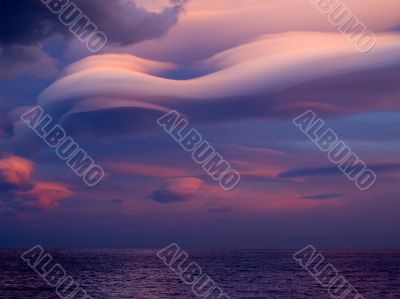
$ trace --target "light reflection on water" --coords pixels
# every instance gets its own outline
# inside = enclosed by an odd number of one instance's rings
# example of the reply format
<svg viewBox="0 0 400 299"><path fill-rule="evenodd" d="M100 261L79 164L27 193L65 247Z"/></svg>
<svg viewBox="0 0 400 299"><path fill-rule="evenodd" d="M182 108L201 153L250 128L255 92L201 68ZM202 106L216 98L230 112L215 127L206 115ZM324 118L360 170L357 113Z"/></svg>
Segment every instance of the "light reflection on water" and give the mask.
<svg viewBox="0 0 400 299"><path fill-rule="evenodd" d="M61 264L69 275L79 281L94 299L125 298L196 298L191 292L190 287L186 285L157 258L155 250L55 250L50 252L56 262ZM270 298L289 299L314 298L319 299L330 298L326 289L319 286L312 277L291 258L294 251L284 250L187 250L192 260L197 262L208 275L232 298ZM400 298L400 251L321 251L324 255L366 299L373 298ZM0 250L0 299L57 299L53 288L47 286L27 264L20 259L21 250Z"/></svg>

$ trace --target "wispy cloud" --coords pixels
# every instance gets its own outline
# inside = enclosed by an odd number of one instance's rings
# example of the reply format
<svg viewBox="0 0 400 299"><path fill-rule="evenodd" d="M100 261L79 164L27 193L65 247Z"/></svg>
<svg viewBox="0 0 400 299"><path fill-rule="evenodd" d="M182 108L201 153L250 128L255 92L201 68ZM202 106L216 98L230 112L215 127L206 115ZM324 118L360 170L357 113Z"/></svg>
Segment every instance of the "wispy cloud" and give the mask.
<svg viewBox="0 0 400 299"><path fill-rule="evenodd" d="M299 198L304 199L312 199L319 200L334 199L339 198L344 194L338 193L326 193L324 194L320 194L305 196Z"/></svg>
<svg viewBox="0 0 400 299"><path fill-rule="evenodd" d="M203 185L202 181L196 178L187 177L189 178L170 179L172 180L167 181L163 187L155 191L151 194L150 198L154 201L165 204L167 203L180 202L187 201L195 198L199 193Z"/></svg>

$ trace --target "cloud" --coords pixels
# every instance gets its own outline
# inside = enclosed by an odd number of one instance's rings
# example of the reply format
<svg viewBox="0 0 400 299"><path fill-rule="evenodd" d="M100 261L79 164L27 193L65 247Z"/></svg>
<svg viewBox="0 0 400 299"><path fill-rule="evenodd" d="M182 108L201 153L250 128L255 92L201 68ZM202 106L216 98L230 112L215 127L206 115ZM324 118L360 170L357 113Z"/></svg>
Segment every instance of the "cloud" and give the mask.
<svg viewBox="0 0 400 299"><path fill-rule="evenodd" d="M223 52L197 64L198 69L208 69L207 73L190 79L174 79L167 69L173 66L150 60L142 60L124 55L102 55L83 60L68 68L64 75L40 95L39 103L51 108L68 107L64 112L65 118L69 118L80 112L82 120L86 115L92 117L97 114L102 119L118 119L120 114L125 111L124 119L139 109L157 112L170 108L175 109L191 117L194 122L227 121L252 118L289 119L307 109L313 109L322 115L338 116L376 110L400 109L397 99L400 94L398 76L393 77L393 73L400 74L400 40L398 34L378 35L378 46L371 53L359 53L341 34L306 32L266 35L257 40ZM117 121L115 130L109 123L110 132L117 134L121 126ZM154 123L157 113L152 115L149 123ZM383 74L377 79L376 72ZM90 108L84 103L91 101ZM386 96L382 97L382 87ZM113 99L114 104L105 99ZM350 88L354 93L347 93ZM146 124L140 128L145 129Z"/></svg>
<svg viewBox="0 0 400 299"><path fill-rule="evenodd" d="M32 47L16 45L12 46L0 46L0 69L7 70L0 74L0 79L6 79L16 75L23 74L34 75L38 77L49 77L57 74L58 70L57 62L46 53L38 46L32 46Z"/></svg>
<svg viewBox="0 0 400 299"><path fill-rule="evenodd" d="M325 166L323 167L302 167L293 169L283 172L278 175L281 178L292 178L307 177L311 176L332 175L340 175L341 173L337 166Z"/></svg>
<svg viewBox="0 0 400 299"><path fill-rule="evenodd" d="M310 1L283 0L279 1L251 0L222 0L218 1L210 0L191 0L186 7L187 12L181 18L178 25L172 28L168 35L168 38L150 41L141 44L129 50L140 56L153 59L173 61L179 63L192 63L209 57L217 53L255 39L262 35L298 31L321 32L338 32L337 27L332 25L327 16L323 14ZM375 0L346 0L345 3L360 20L374 33L384 32L400 25L400 20L397 13L400 9L400 2L396 0L381 0L381 6L377 6ZM237 26L243 22L247 26ZM344 34L341 39L346 40Z"/></svg>
<svg viewBox="0 0 400 299"><path fill-rule="evenodd" d="M5 116L0 115L0 139L12 137L14 133L14 127L12 122Z"/></svg>
<svg viewBox="0 0 400 299"><path fill-rule="evenodd" d="M60 121L63 127L68 128L69 134L84 136L99 137L134 134L136 135L144 133L151 129L155 130L160 128L154 120L160 117L170 110L160 106L139 102L122 100L107 98L92 98L78 103L62 117ZM107 122L102 121L107 118ZM99 106L104 108L98 109Z"/></svg>
<svg viewBox="0 0 400 299"><path fill-rule="evenodd" d="M340 74L387 66L400 62L397 50L400 46L399 36L394 34L381 37L378 50L368 54L361 54L339 34L305 33L298 32L264 36L258 40L221 53L199 64L199 68L206 67L211 70L208 74L187 80L178 80L162 76L154 76L143 71L139 71L130 64L124 67L119 64L112 64L116 56L106 58L110 61L101 68L103 57L97 56L98 65L89 65L83 60L79 67L75 65L74 72L62 78L42 94L42 102L56 101L64 98L89 97L101 96L119 98L138 98L153 97L152 103L161 105L183 99L189 103L206 101L227 100L238 98L255 100L258 96L272 94L314 79ZM109 82L111 77L115 80L114 84ZM111 84L105 85L105 80ZM74 86L72 90L67 88ZM91 87L86 85L92 83Z"/></svg>
<svg viewBox="0 0 400 299"><path fill-rule="evenodd" d="M46 209L52 209L58 206L59 202L63 199L70 197L73 193L69 189L69 188L61 184L48 182L36 181L31 178L35 169L33 162L16 156L8 156L0 159L0 212L6 212L11 213L33 208Z"/></svg>
<svg viewBox="0 0 400 299"><path fill-rule="evenodd" d="M113 162L103 163L102 164L107 171L112 172L116 174L122 174L132 176L138 176L156 178L168 178L172 179L172 178L188 176L189 172L178 168L158 166L134 163L135 164Z"/></svg>
<svg viewBox="0 0 400 299"><path fill-rule="evenodd" d="M50 37L54 35L60 35L67 39L74 37L68 27L62 24L56 15L51 12L41 1L13 0L0 0L1 12L0 41L0 68L7 71L2 73L2 77L9 77L21 73L35 74L41 76L53 74L56 69L54 60L42 50L43 43ZM116 46L136 44L143 41L160 37L167 33L172 26L176 24L183 9L183 1L171 1L171 5L158 12L150 12L136 5L134 1L120 0L111 1L107 0L74 0L77 7L94 22L99 29L106 33L109 43Z"/></svg>
<svg viewBox="0 0 400 299"><path fill-rule="evenodd" d="M165 204L167 203L180 202L187 201L193 199L198 195L201 190L203 185L202 181L196 178L190 177L185 178L181 178L168 180L163 187L158 190L154 191L149 197L154 201Z"/></svg>
<svg viewBox="0 0 400 299"><path fill-rule="evenodd" d="M184 1L171 1L172 6L164 8L159 12L150 12L136 5L134 1L116 0L117 1L101 0L80 0L75 1L76 5L84 11L100 29L105 32L108 37L109 42L118 45L127 45L139 43L143 41L158 38L167 33L171 27L177 23L179 17L183 10Z"/></svg>
<svg viewBox="0 0 400 299"><path fill-rule="evenodd" d="M280 173L279 176L281 178L294 178L307 177L318 176L337 175L341 175L342 173L340 169L337 166L333 165L332 166L314 167L304 167L296 168ZM382 173L382 174L386 173L391 174L396 173L400 173L400 163L380 163L376 164L368 164L368 168L372 170L377 173Z"/></svg>
<svg viewBox="0 0 400 299"><path fill-rule="evenodd" d="M12 0L0 0L1 12L0 41L0 68L3 70L0 79L6 78L23 73L34 74L42 77L51 74L56 70L55 61L42 51L42 42L50 36L56 33L66 33L65 27L57 19L40 1Z"/></svg>
<svg viewBox="0 0 400 299"><path fill-rule="evenodd" d="M228 213L232 211L232 209L227 207L220 207L216 208L208 208L207 211L213 213Z"/></svg>
<svg viewBox="0 0 400 299"><path fill-rule="evenodd" d="M179 16L183 9L183 1L173 1L172 6L164 8L160 13L149 12L142 8L136 5L134 1L118 0L113 1L105 0L75 0L74 2L99 28L107 34L111 43L120 44L134 44L148 39L157 38L165 34L177 21ZM0 28L0 45L27 45L25 46L37 45L47 38L54 34L62 34L66 36L71 36L71 34L66 26L62 24L54 14L40 1L12 0L0 0L2 11L2 25Z"/></svg>
<svg viewBox="0 0 400 299"><path fill-rule="evenodd" d="M340 197L344 194L338 193L328 193L324 194L320 194L308 196L300 197L302 199L313 199L318 200L331 199L335 199Z"/></svg>
<svg viewBox="0 0 400 299"><path fill-rule="evenodd" d="M40 182L35 182L32 189L26 192L18 192L17 195L32 201L34 206L47 210L56 208L59 205L60 201L71 196L73 193L65 186L61 184L56 183Z"/></svg>
<svg viewBox="0 0 400 299"><path fill-rule="evenodd" d="M378 173L400 173L400 163L381 163L379 164L374 164L369 166L372 170Z"/></svg>
<svg viewBox="0 0 400 299"><path fill-rule="evenodd" d="M0 159L0 177L3 184L15 185L16 186L26 184L30 181L32 174L34 170L34 166L32 162L19 157L14 156L11 156Z"/></svg>
<svg viewBox="0 0 400 299"><path fill-rule="evenodd" d="M65 29L61 22L57 22L57 18L47 9L41 1L11 0L0 0L2 25L0 28L0 45L4 46L19 45L23 45L28 46L37 45L46 38L55 33L65 32Z"/></svg>

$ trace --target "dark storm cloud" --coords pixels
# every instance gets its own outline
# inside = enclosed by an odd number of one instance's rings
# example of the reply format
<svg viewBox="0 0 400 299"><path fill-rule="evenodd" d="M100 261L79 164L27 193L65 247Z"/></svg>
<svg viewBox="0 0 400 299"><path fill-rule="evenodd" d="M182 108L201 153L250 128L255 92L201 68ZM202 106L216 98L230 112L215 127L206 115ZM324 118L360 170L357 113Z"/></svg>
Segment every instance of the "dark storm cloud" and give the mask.
<svg viewBox="0 0 400 299"><path fill-rule="evenodd" d="M100 30L105 32L108 36L108 40L112 43L120 45L126 45L141 42L145 40L159 37L166 33L177 21L182 10L182 6L181 2L172 1L173 7L166 8L159 13L149 12L138 6L132 1L120 0L108 1L110 0L76 0L72 2L98 26ZM68 30L48 8L39 0L0 0L0 45L4 46L19 45L29 46L38 44L50 36L57 33L70 36Z"/></svg>
<svg viewBox="0 0 400 299"><path fill-rule="evenodd" d="M65 31L62 24L58 22L56 17L42 4L40 0L0 0L0 45L4 46L19 45L26 45L24 46L36 45L46 38L55 33L60 33Z"/></svg>
<svg viewBox="0 0 400 299"><path fill-rule="evenodd" d="M39 1L33 0L0 0L0 67L2 71L0 75L0 79L4 79L14 75L25 70L36 73L40 75L49 74L46 70L50 68L54 71L54 65L49 57L41 51L40 46L41 42L52 34L65 32L61 23L57 23L56 17L47 11L43 4ZM44 68L43 72L40 67Z"/></svg>
<svg viewBox="0 0 400 299"><path fill-rule="evenodd" d="M176 1L170 1L174 4L172 7L166 8L159 13L149 12L142 8L137 6L133 1L119 0L110 1L108 0L75 0L76 5L85 12L100 29L106 33L110 42L119 45L128 45L163 36L171 27L177 23L180 14L182 10L182 5Z"/></svg>
<svg viewBox="0 0 400 299"><path fill-rule="evenodd" d="M42 76L54 75L56 69L54 60L41 49L44 41L51 36L57 34L67 38L72 38L73 36L68 27L62 24L56 15L51 12L40 0L0 0L0 66L3 71L0 75L0 80L21 73L27 73ZM163 36L176 23L183 8L183 2L171 1L172 6L163 10L159 13L149 12L138 6L132 1L122 0L74 0L77 7L82 10L83 15L87 15L96 26L107 35L108 43L119 46L124 46Z"/></svg>

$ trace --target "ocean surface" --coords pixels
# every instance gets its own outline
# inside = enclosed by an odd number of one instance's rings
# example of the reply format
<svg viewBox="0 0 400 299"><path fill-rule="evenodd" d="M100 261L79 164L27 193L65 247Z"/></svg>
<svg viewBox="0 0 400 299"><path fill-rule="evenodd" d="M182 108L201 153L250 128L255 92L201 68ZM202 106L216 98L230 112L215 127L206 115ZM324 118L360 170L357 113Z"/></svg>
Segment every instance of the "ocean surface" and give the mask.
<svg viewBox="0 0 400 299"><path fill-rule="evenodd" d="M101 298L199 298L192 294L191 289L156 256L156 250L128 250L52 250L48 251L57 263L61 264L70 276L80 283L94 299ZM326 288L321 287L308 273L292 259L293 251L287 250L186 250L192 260L197 262L206 273L232 298L277 298L282 299L299 298L330 298ZM367 299L400 298L400 251L321 251L327 260ZM22 250L0 250L0 299L51 299L58 298L53 287L48 286L20 257Z"/></svg>

